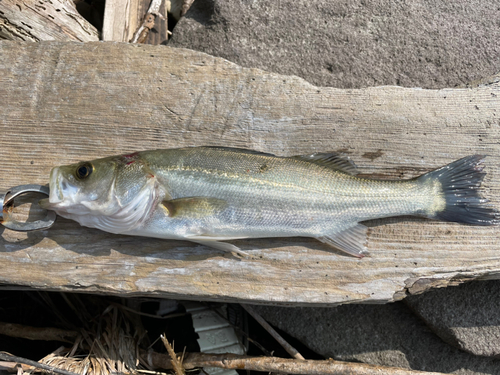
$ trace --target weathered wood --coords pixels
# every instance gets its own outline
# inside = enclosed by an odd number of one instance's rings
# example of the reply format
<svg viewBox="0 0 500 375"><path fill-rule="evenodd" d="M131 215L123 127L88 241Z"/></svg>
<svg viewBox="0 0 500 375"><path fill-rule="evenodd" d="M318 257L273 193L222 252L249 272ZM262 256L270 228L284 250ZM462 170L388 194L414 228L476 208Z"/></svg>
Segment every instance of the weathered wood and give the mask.
<svg viewBox="0 0 500 375"><path fill-rule="evenodd" d="M242 68L225 60L187 50L153 46L101 43L0 43L0 147L3 156L0 189L24 183L47 183L51 166L145 149L206 145L244 147L285 156L331 150L348 152L364 174L387 178L410 178L469 154L488 153L484 192L500 208L500 78L476 88L432 90L381 87L353 90L315 87L298 78ZM361 260L344 255L312 239L292 238L234 241L244 250L262 258L258 260L237 260L228 255L193 243L112 235L60 219L51 230L25 234L4 230L0 242L0 283L7 287L133 295L155 295L193 299L281 304L312 304L325 305L352 302L390 302L433 287L442 287L477 278L500 278L499 228L467 226L409 218L397 218L371 222L368 247L372 255Z"/></svg>
<svg viewBox="0 0 500 375"><path fill-rule="evenodd" d="M108 41L129 42L133 35L139 24L139 17L136 15L140 0L128 0L124 1L118 0L107 0L106 4L103 23L102 36L102 41Z"/></svg>
<svg viewBox="0 0 500 375"><path fill-rule="evenodd" d="M136 32L140 31L141 26L144 26L146 16L151 13L150 7L153 6L153 13L158 13L162 16L155 15L151 15L153 19L154 32L147 32L145 44L159 44L168 39L168 25L166 20L167 14L171 8L171 1L167 0L128 0L124 1L116 0L108 0L106 3L102 34L102 40L106 41L129 42L133 41ZM179 4L179 0L173 1Z"/></svg>
<svg viewBox="0 0 500 375"><path fill-rule="evenodd" d="M332 359L322 360L300 360L287 358L271 357L253 357L229 353L221 354L195 353L183 353L182 358L182 362L184 369L195 369L201 367L215 367L229 369L251 370L261 372L273 372L291 374L328 375L377 375L381 374L388 375L446 375L442 373L422 371L353 362L349 362L337 361ZM173 369L171 357L166 354L153 352L143 353L153 368L168 369Z"/></svg>
<svg viewBox="0 0 500 375"><path fill-rule="evenodd" d="M0 39L4 39L22 41L41 41L45 40L66 41L79 41L86 42L99 40L98 31L76 11L74 2L70 0L27 0L23 1L15 0L2 0L0 3Z"/></svg>

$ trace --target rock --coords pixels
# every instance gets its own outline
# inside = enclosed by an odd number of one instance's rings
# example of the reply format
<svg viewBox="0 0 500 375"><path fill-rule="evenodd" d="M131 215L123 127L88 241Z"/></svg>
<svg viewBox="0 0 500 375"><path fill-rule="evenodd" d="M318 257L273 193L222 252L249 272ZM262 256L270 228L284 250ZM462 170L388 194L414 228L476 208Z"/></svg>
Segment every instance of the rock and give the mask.
<svg viewBox="0 0 500 375"><path fill-rule="evenodd" d="M453 288L436 289L421 295L411 296L406 299L407 304L418 314L435 333L445 341L461 349L476 355L500 357L500 316L498 312L500 304L500 281L484 281L464 284Z"/></svg>
<svg viewBox="0 0 500 375"><path fill-rule="evenodd" d="M396 0L353 1L303 0L259 1L237 0L204 0L195 2L187 14L177 25L169 45L188 48L228 59L245 67L253 67L289 75L297 75L316 85L349 88L384 85L431 88L454 87L498 73L500 69L499 29L500 9L497 1L463 0L450 2L442 0L431 2L420 0L402 3Z"/></svg>
<svg viewBox="0 0 500 375"><path fill-rule="evenodd" d="M490 358L475 356L460 350L444 342L431 332L425 324L413 314L402 302L385 305L344 305L332 308L289 308L256 306L255 308L268 322L296 338L316 352L328 358L351 361L358 361L380 365L408 368L416 370L461 374L500 374L500 361Z"/></svg>

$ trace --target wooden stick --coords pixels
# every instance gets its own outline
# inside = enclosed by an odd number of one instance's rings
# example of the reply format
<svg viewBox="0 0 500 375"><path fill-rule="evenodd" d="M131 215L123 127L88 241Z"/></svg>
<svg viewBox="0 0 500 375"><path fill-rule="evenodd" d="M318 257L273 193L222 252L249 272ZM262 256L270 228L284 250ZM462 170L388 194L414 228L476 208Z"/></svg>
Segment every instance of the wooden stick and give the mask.
<svg viewBox="0 0 500 375"><path fill-rule="evenodd" d="M249 305L241 304L242 307L268 332L272 335L285 350L293 357L301 360L305 360L305 358L292 346L277 332Z"/></svg>
<svg viewBox="0 0 500 375"><path fill-rule="evenodd" d="M69 343L73 343L78 335L78 332L49 327L35 327L10 323L0 322L0 334L12 337L22 338L32 340L57 341Z"/></svg>
<svg viewBox="0 0 500 375"><path fill-rule="evenodd" d="M331 359L325 360L306 360L286 359L274 357L252 357L240 355L229 354L186 353L184 358L183 365L184 369L188 370L200 367L215 367L227 369L235 369L294 374L304 374L317 375L321 374L330 375L344 375L346 374L355 375L446 375L442 373L421 371L390 367L380 366L361 363L355 363L336 361ZM142 352L142 356L150 359L149 363L155 368L170 369L172 368L170 356L166 354Z"/></svg>
<svg viewBox="0 0 500 375"><path fill-rule="evenodd" d="M142 23L136 31L133 37L130 42L133 43L142 43L146 40L150 30L154 27L156 17L166 18L160 13L160 7L162 3L162 0L152 0L150 6L144 19ZM167 31L167 35L169 34Z"/></svg>

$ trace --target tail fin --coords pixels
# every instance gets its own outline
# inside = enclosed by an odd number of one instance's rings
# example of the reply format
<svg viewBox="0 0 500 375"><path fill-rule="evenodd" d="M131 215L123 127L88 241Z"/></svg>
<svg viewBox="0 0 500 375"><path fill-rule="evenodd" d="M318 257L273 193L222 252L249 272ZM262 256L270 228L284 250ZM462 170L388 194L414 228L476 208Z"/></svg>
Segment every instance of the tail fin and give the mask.
<svg viewBox="0 0 500 375"><path fill-rule="evenodd" d="M484 176L482 163L485 157L482 155L474 155L465 157L424 175L419 178L423 180L431 178L436 179L441 183L446 204L444 209L432 216L432 218L441 220L486 226L491 225L500 224L500 219L499 212L493 209L490 205L486 204L489 200L482 198L479 194L479 190Z"/></svg>

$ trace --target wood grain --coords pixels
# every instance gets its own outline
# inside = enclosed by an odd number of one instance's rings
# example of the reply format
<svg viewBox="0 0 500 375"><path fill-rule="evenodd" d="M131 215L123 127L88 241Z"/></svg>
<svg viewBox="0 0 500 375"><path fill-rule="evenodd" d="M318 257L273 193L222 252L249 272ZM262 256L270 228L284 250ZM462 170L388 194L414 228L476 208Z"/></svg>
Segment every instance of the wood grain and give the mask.
<svg viewBox="0 0 500 375"><path fill-rule="evenodd" d="M129 42L138 26L143 15L138 15L139 0L128 0L124 1L118 0L107 0L106 4L103 23L102 36L102 41L110 41Z"/></svg>
<svg viewBox="0 0 500 375"><path fill-rule="evenodd" d="M2 0L0 3L0 39L4 39L20 41L40 41L44 40L65 41L79 41L86 42L99 40L99 34L95 27L93 26L80 15L76 9L74 2L70 0Z"/></svg>
<svg viewBox="0 0 500 375"><path fill-rule="evenodd" d="M103 23L102 38L103 41L130 42L133 38L135 33L143 23L144 18L148 13L149 8L152 4L152 0L128 0L124 1L118 0L107 0L106 5ZM155 2L162 17L156 15L154 23L154 30L149 33L144 43L156 45L166 41L168 38L168 24L166 19L167 13L171 8L171 1L164 0ZM180 1L175 1L178 8L181 8Z"/></svg>
<svg viewBox="0 0 500 375"><path fill-rule="evenodd" d="M484 192L498 208L500 181L500 77L478 87L433 90L381 87L353 90L315 87L298 78L243 68L222 59L183 49L114 43L21 43L3 42L0 48L0 147L3 155L1 189L25 183L47 183L51 166L145 149L208 145L243 147L285 156L322 151L343 151L349 154L364 174L384 178L410 178L472 153L488 154ZM324 305L358 302L382 303L402 299L405 295L475 279L500 278L499 228L469 226L409 218L396 218L371 222L368 246L372 256L359 260L336 251L316 241L302 238L290 238L237 241L233 242L260 260L238 260L215 250L187 242L111 235L60 218L51 230L25 234L3 230L0 242L0 283L5 287L131 295L153 295L190 299L297 305L311 304Z"/></svg>

